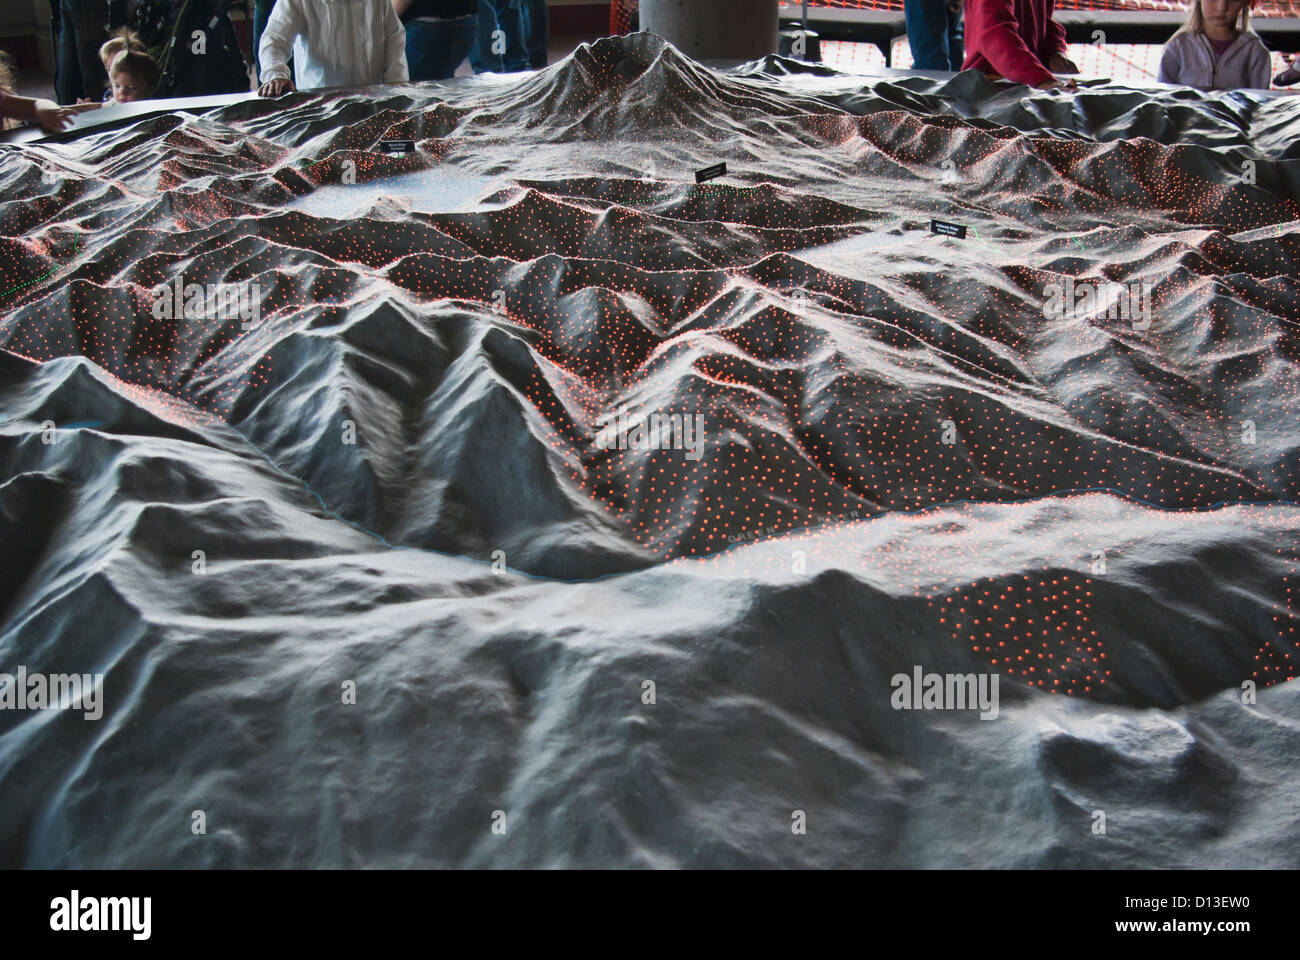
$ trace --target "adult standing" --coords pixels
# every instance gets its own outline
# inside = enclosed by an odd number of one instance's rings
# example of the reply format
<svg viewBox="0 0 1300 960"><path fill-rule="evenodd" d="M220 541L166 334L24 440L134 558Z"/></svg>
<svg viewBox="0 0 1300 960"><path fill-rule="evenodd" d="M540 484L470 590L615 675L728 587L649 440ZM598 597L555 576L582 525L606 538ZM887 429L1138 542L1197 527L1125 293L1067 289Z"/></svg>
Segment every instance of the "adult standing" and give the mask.
<svg viewBox="0 0 1300 960"><path fill-rule="evenodd" d="M546 0L521 0L522 27L529 65L533 69L543 69L548 65L549 53L549 14Z"/></svg>
<svg viewBox="0 0 1300 960"><path fill-rule="evenodd" d="M474 48L478 35L477 0L392 0L394 8L406 31L406 51L410 81L429 81L449 79Z"/></svg>
<svg viewBox="0 0 1300 960"><path fill-rule="evenodd" d="M965 69L980 69L985 74L1044 89L1056 88L1077 89L1077 81L1072 77L1059 78L1056 74L1076 74L1079 68L1066 56L1068 46L1064 27L1053 19L1054 0L966 0Z"/></svg>
<svg viewBox="0 0 1300 960"><path fill-rule="evenodd" d="M259 50L260 96L277 97L292 91L332 87L369 86L384 83L406 83L410 77L405 50L405 33L390 0L280 0L268 21ZM293 80L290 79L289 60L293 56Z"/></svg>
<svg viewBox="0 0 1300 960"><path fill-rule="evenodd" d="M530 69L528 48L526 44L520 0L478 0L478 37L469 57L475 72L516 72Z"/></svg>
<svg viewBox="0 0 1300 960"><path fill-rule="evenodd" d="M904 0L906 30L915 70L961 71L964 57L962 6L960 0Z"/></svg>
<svg viewBox="0 0 1300 960"><path fill-rule="evenodd" d="M275 6L276 0L254 0L253 32L252 39L252 50L254 62L257 63L260 47L260 42L270 16ZM258 71L260 83L260 65Z"/></svg>
<svg viewBox="0 0 1300 960"><path fill-rule="evenodd" d="M98 53L100 46L108 40L108 22L109 8L105 0L59 0L60 12L60 25L56 74L56 96L61 104L74 104L81 98L97 102L101 101L108 82L107 73Z"/></svg>

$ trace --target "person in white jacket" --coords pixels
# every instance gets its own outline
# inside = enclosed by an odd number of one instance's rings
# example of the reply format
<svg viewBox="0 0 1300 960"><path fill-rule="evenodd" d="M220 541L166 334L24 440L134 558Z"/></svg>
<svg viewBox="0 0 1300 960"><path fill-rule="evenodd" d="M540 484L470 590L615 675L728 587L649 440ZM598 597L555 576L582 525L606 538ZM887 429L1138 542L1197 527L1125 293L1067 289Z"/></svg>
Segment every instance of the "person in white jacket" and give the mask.
<svg viewBox="0 0 1300 960"><path fill-rule="evenodd" d="M405 46L405 31L390 0L278 0L259 43L260 94L271 98L293 90L339 86L361 86L409 80ZM292 52L295 78L289 80L288 59Z"/></svg>

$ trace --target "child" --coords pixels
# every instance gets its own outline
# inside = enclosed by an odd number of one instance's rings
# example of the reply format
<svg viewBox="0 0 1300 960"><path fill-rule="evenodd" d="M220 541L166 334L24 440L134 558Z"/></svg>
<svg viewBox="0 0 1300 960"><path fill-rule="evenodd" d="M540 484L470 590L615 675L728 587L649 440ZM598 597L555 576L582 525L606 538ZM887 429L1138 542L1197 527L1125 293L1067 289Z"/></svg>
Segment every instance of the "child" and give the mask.
<svg viewBox="0 0 1300 960"><path fill-rule="evenodd" d="M125 26L113 32L109 40L99 47L98 54L107 74L114 58L119 54L131 50L145 51L145 47L136 33Z"/></svg>
<svg viewBox="0 0 1300 960"><path fill-rule="evenodd" d="M405 48L405 32L390 0L277 0L266 26L259 49L261 96L277 96L298 88L371 85L386 82L406 82L409 77ZM296 84L290 80L287 63L292 50Z"/></svg>
<svg viewBox="0 0 1300 960"><path fill-rule="evenodd" d="M965 0L965 58L962 69L975 68L1013 81L1046 89L1057 87L1075 88L1075 81L1056 78L1055 73L1078 73L1078 67L1065 56L1067 46L1064 28L1052 19L1053 0Z"/></svg>
<svg viewBox="0 0 1300 960"><path fill-rule="evenodd" d="M93 103L75 106L60 106L50 100L25 98L12 95L16 77L12 62L4 52L0 51L0 130L8 127L7 119L34 122L49 132L58 132L64 129L79 112L100 107L98 103Z"/></svg>
<svg viewBox="0 0 1300 960"><path fill-rule="evenodd" d="M1160 82L1220 90L1244 88L1267 89L1270 84L1271 63L1269 52L1258 35L1250 30L1247 0L1193 0L1187 20L1165 46L1157 77ZM1249 0L1252 7L1259 0Z"/></svg>
<svg viewBox="0 0 1300 960"><path fill-rule="evenodd" d="M101 47L99 52L110 80L105 102L109 104L134 102L151 96L156 88L160 75L160 67L148 54L144 45L133 31L123 28Z"/></svg>

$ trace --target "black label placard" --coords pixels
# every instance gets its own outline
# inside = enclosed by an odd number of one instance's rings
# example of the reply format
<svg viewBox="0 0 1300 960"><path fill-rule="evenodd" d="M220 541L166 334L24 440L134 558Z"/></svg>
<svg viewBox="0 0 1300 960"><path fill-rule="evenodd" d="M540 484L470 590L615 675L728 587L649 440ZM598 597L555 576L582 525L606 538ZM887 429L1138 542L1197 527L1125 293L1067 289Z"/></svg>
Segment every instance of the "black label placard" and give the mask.
<svg viewBox="0 0 1300 960"><path fill-rule="evenodd" d="M400 153L403 154L415 152L415 140L381 140L379 144L380 150L385 153L392 154Z"/></svg>
<svg viewBox="0 0 1300 960"><path fill-rule="evenodd" d="M937 234L953 237L961 239L965 239L967 234L967 227L959 224L933 219L931 220L931 232Z"/></svg>
<svg viewBox="0 0 1300 960"><path fill-rule="evenodd" d="M697 184L725 175L727 171L725 163L719 163L696 171L695 177Z"/></svg>

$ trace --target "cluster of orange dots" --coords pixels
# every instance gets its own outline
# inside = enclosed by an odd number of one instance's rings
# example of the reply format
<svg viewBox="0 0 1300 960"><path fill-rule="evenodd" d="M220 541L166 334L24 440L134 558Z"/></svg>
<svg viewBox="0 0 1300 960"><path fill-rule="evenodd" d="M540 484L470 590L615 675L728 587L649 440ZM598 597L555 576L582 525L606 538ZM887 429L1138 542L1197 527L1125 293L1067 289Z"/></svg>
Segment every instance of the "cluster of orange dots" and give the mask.
<svg viewBox="0 0 1300 960"><path fill-rule="evenodd" d="M1291 655L1297 644L1297 614L1300 610L1296 605L1297 595L1296 584L1291 576L1283 577L1283 590L1286 612L1276 612L1272 618L1278 632L1276 640L1266 639L1254 656L1258 668L1252 672L1252 677L1267 687L1277 683L1296 679L1296 662Z"/></svg>
<svg viewBox="0 0 1300 960"><path fill-rule="evenodd" d="M1024 574L1020 580L980 582L942 598L939 622L971 646L972 651L987 657L991 665L1031 685L1054 693L1089 694L1106 683L1109 676L1103 642L1090 621L1092 582L1086 577L1063 573L1049 579L1036 579Z"/></svg>
<svg viewBox="0 0 1300 960"><path fill-rule="evenodd" d="M1249 363L1209 383L1176 335L1158 321L1144 333L1098 318L1047 321L1040 287L1098 263L1094 280L1134 281L1156 270L1156 314L1190 296L1207 297L1206 321L1266 353L1296 349L1285 285L1300 249L1293 236L1235 242L1228 234L1297 218L1300 206L1237 181L1214 182L1181 169L1173 149L1148 140L1099 143L976 127L960 119L886 111L859 117L718 77L715 94L739 111L765 112L754 144L802 145L839 179L906 183L925 192L911 210L983 227L990 257L940 264L946 240L932 240L928 263L886 254L863 257L869 279L848 278L806 262L797 251L899 228L888 214L777 185L698 184L664 159L653 178L595 176L503 183L501 203L485 210L349 220L284 209L294 198L339 181L350 162L358 184L452 164L483 170L496 115L440 105L413 115L387 109L339 127L311 149L315 156L212 125L181 124L163 136L156 185L169 202L159 206L143 192L135 149L105 152L96 163L118 199L139 197L136 218L47 283L35 283L0 332L10 348L41 359L79 352L132 383L179 395L219 414L270 381L267 366L246 361L258 346L371 301L389 299L426 313L432 303L455 300L526 345L527 367L510 375L545 421L545 436L578 484L645 545L665 557L708 554L751 532L802 528L828 518L960 501L1014 500L1074 490L1106 489L1161 506L1182 508L1295 494L1258 450L1231 439L1243 416L1267 430L1292 432L1300 379L1282 370L1267 409L1251 408ZM149 318L147 292L179 272L192 282L257 281L265 287L260 331L196 330ZM704 453L693 461L680 449L598 449L597 418L629 413L704 417ZM1106 382L1082 389L1043 354L1100 354ZM393 158L376 152L378 140L405 136L419 139L419 152ZM1161 251L1134 265L1135 243L1164 233ZM941 183L936 157L952 157L958 184ZM667 123L657 131L667 143L699 134ZM1014 263L1022 243L1048 270ZM669 73L670 92L691 93L687 76ZM33 244L56 236L32 222ZM732 174L753 175L743 158Z"/></svg>

